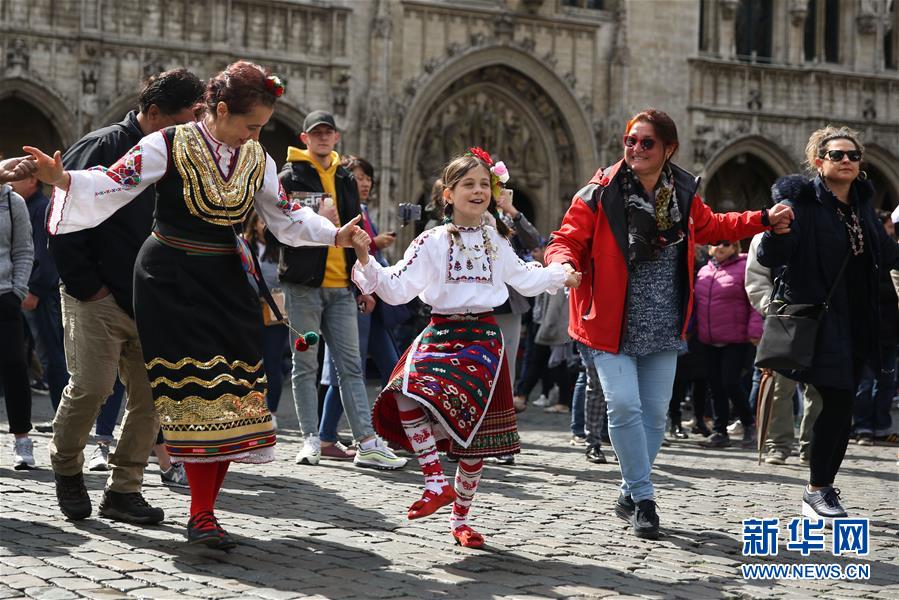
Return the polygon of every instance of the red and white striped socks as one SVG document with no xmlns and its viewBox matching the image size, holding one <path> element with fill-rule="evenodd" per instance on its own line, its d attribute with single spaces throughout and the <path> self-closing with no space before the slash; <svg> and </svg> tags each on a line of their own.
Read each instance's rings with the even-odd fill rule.
<svg viewBox="0 0 899 600">
<path fill-rule="evenodd" d="M 455 478 L 455 490 L 456 498 L 454 502 L 450 522 L 452 530 L 467 524 L 468 513 L 477 489 L 483 468 L 484 459 L 460 459 Z"/>
<path fill-rule="evenodd" d="M 416 455 L 425 478 L 425 488 L 439 495 L 443 488 L 449 485 L 441 465 L 431 424 L 429 419 L 422 408 L 418 407 L 408 411 L 399 410 L 399 414 L 404 431 Z"/>
</svg>

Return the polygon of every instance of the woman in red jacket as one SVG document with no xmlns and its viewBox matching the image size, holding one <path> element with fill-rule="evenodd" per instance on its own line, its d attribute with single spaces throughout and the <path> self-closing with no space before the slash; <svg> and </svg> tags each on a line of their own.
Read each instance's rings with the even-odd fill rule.
<svg viewBox="0 0 899 600">
<path fill-rule="evenodd" d="M 678 148 L 677 127 L 666 113 L 651 108 L 635 115 L 627 124 L 623 141 L 625 157 L 607 169 L 598 171 L 587 185 L 576 194 L 559 230 L 554 232 L 546 253 L 546 261 L 563 263 L 569 270 L 584 272 L 583 284 L 570 295 L 569 333 L 593 358 L 607 399 L 610 436 L 618 458 L 623 480 L 615 511 L 618 516 L 631 522 L 638 537 L 657 539 L 659 524 L 650 476 L 652 464 L 661 445 L 678 353 L 685 350 L 684 334 L 693 305 L 693 244 L 749 237 L 772 226 L 778 233 L 788 231 L 793 212 L 781 204 L 767 211 L 716 214 L 695 194 L 700 181 L 670 161 Z"/>
<path fill-rule="evenodd" d="M 730 413 L 730 402 L 734 404 L 743 426 L 743 447 L 750 447 L 755 445 L 755 431 L 754 416 L 749 404 L 748 395 L 741 382 L 741 374 L 746 365 L 752 342 L 757 345 L 763 330 L 762 316 L 750 305 L 744 285 L 747 255 L 740 252 L 740 242 L 718 241 L 710 246 L 710 261 L 700 269 L 695 282 L 695 309 L 698 339 L 704 346 L 710 386 L 713 394 L 715 415 L 714 432 L 703 442 L 703 446 L 716 448 L 731 446 L 727 429 Z"/>
</svg>

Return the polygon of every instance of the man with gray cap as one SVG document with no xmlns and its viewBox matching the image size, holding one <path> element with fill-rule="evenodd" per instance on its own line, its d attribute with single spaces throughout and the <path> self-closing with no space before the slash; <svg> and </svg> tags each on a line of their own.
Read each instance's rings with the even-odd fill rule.
<svg viewBox="0 0 899 600">
<path fill-rule="evenodd" d="M 397 457 L 374 433 L 361 364 L 356 313 L 373 309 L 373 298 L 355 295 L 350 276 L 355 257 L 352 249 L 314 247 L 282 248 L 279 264 L 279 278 L 283 285 L 288 315 L 293 328 L 298 331 L 320 331 L 328 344 L 338 374 L 341 397 L 358 448 L 353 459 L 356 465 L 390 470 L 402 468 L 408 461 Z M 306 116 L 300 138 L 308 149 L 288 148 L 287 162 L 279 177 L 285 191 L 293 202 L 310 205 L 339 226 L 360 214 L 358 190 L 352 174 L 340 165 L 340 157 L 334 149 L 341 138 L 333 114 L 317 109 Z M 296 463 L 316 465 L 322 456 L 349 459 L 353 455 L 339 443 L 322 443 L 319 433 L 317 381 L 318 357 L 316 352 L 293 352 L 292 390 L 305 444 L 296 457 Z"/>
</svg>

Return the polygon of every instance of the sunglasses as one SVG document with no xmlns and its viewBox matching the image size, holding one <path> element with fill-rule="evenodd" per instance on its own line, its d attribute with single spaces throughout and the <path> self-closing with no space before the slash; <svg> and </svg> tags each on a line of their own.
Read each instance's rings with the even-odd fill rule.
<svg viewBox="0 0 899 600">
<path fill-rule="evenodd" d="M 733 244 L 729 241 L 719 241 L 712 244 L 713 246 L 722 247 L 729 247 Z"/>
<path fill-rule="evenodd" d="M 650 150 L 655 146 L 656 142 L 655 138 L 645 137 L 641 138 L 633 135 L 624 135 L 623 142 L 626 147 L 631 148 L 635 147 L 639 144 L 642 149 L 646 151 Z"/>
<path fill-rule="evenodd" d="M 851 150 L 847 151 L 841 150 L 830 150 L 819 153 L 819 158 L 825 159 L 825 157 L 832 162 L 841 162 L 845 156 L 852 162 L 859 162 L 863 154 L 857 150 Z"/>
</svg>

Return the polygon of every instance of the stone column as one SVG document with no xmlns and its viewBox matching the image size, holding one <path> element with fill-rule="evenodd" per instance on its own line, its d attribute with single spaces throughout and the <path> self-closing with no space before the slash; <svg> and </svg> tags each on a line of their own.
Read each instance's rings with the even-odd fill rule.
<svg viewBox="0 0 899 600">
<path fill-rule="evenodd" d="M 809 18 L 807 0 L 791 0 L 789 12 L 788 52 L 787 57 L 788 64 L 795 65 L 802 65 L 804 62 L 804 30 L 806 19 Z M 814 18 L 813 14 L 810 18 Z"/>
<path fill-rule="evenodd" d="M 735 25 L 735 20 L 736 12 L 739 6 L 739 0 L 719 0 L 719 48 L 722 58 L 733 60 L 736 56 Z"/>
</svg>

